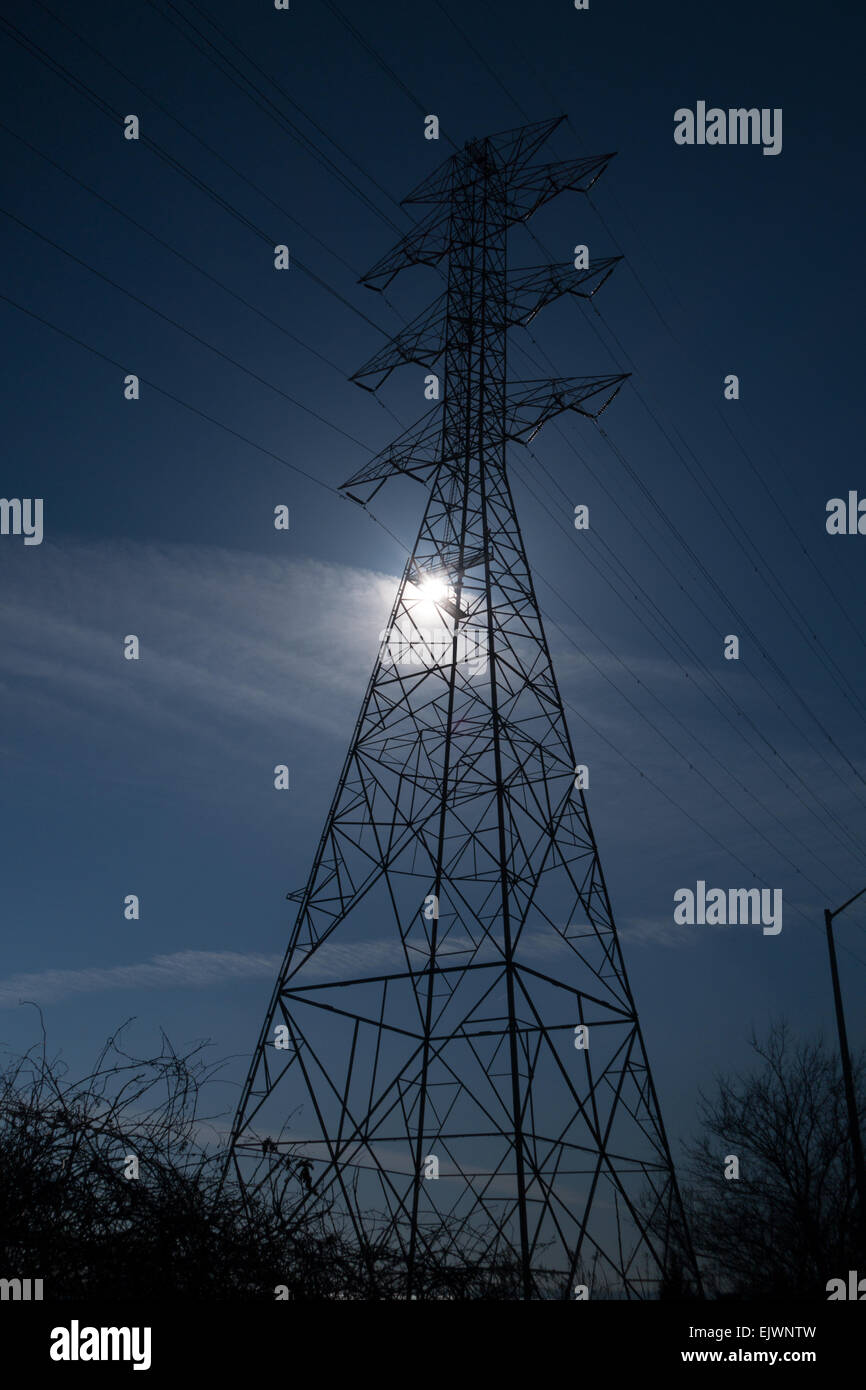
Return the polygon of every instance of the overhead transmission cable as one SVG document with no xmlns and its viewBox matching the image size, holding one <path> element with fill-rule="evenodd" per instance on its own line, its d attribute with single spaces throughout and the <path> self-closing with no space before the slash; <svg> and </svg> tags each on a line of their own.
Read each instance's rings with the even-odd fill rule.
<svg viewBox="0 0 866 1390">
<path fill-rule="evenodd" d="M 353 306 L 348 306 L 351 307 L 355 307 Z M 378 330 L 381 331 L 381 329 Z M 151 306 L 146 306 L 149 307 Z M 377 326 L 378 328 L 378 325 Z"/>
<path fill-rule="evenodd" d="M 170 391 L 145 378 L 140 378 L 150 388 L 193 414 L 224 431 L 261 454 L 304 476 L 321 488 L 335 495 L 340 495 L 338 490 L 275 452 L 259 444 Z M 748 866 L 716 836 L 693 817 L 684 807 L 661 788 L 655 780 L 612 744 L 601 731 L 595 729 L 582 713 L 566 702 L 571 709 L 644 779 L 648 781 L 662 796 L 703 833 L 709 836 L 722 848 L 752 873 Z M 0 291 L 0 299 L 23 314 L 119 370 L 123 370 L 123 364 L 5 294 Z M 409 555 L 409 548 L 365 507 L 368 515 Z M 866 965 L 849 947 L 841 947 L 862 964 Z M 801 908 L 794 909 L 811 922 Z M 560 625 L 554 622 L 554 626 L 561 631 Z"/>
</svg>

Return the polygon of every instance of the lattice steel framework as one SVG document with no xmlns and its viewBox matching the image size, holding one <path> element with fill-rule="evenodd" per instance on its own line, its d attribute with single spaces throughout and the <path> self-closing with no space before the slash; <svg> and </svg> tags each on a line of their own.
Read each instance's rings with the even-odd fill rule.
<svg viewBox="0 0 866 1390">
<path fill-rule="evenodd" d="M 507 232 L 562 190 L 588 192 L 612 156 L 539 164 L 534 158 L 557 120 L 467 143 L 404 201 L 429 209 L 412 231 L 364 279 L 381 289 L 406 265 L 448 262 L 447 293 L 355 375 L 371 390 L 404 362 L 442 371 L 443 401 L 343 486 L 363 504 L 394 474 L 408 474 L 431 489 L 417 540 L 407 562 L 307 883 L 296 895 L 298 913 L 241 1099 L 232 1138 L 232 1161 L 248 1190 L 267 1182 L 282 1151 L 305 1155 L 308 1184 L 299 1190 L 297 1214 L 328 1200 L 361 1241 L 385 1242 L 404 1261 L 407 1293 L 417 1286 L 417 1269 L 446 1231 L 447 1258 L 475 1260 L 480 1269 L 513 1259 L 522 1296 L 567 1295 L 578 1276 L 617 1297 L 651 1297 L 670 1265 L 669 1232 L 684 1229 L 675 1175 L 585 801 L 508 481 L 505 446 L 530 439 L 546 420 L 566 409 L 597 417 L 618 391 L 623 376 L 506 383 L 507 333 L 560 295 L 593 295 L 619 258 L 595 260 L 590 271 L 554 267 L 508 272 Z"/>
</svg>

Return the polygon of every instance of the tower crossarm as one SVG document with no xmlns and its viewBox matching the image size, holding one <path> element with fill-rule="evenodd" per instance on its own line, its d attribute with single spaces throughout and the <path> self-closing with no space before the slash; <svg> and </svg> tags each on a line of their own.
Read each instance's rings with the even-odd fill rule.
<svg viewBox="0 0 866 1390">
<path fill-rule="evenodd" d="M 566 191 L 588 193 L 606 169 L 615 152 L 611 152 L 600 156 L 590 156 L 575 160 L 556 162 L 530 168 L 508 185 L 507 209 L 510 223 L 527 220 L 542 206 L 560 193 Z"/>
<path fill-rule="evenodd" d="M 629 373 L 596 377 L 557 378 L 514 383 L 508 391 L 504 438 L 527 445 L 547 421 L 566 411 L 573 411 L 593 419 L 598 418 L 612 401 Z M 341 492 L 365 506 L 389 478 L 398 475 L 408 476 L 421 483 L 428 483 L 439 466 L 455 462 L 443 435 L 443 414 L 441 404 L 371 459 L 341 486 Z"/>
<path fill-rule="evenodd" d="M 420 482 L 428 482 L 432 474 L 443 460 L 441 447 L 442 435 L 442 409 L 438 406 L 371 459 L 341 486 L 341 491 L 364 506 L 388 478 L 398 475 L 406 475 Z"/>
<path fill-rule="evenodd" d="M 550 265 L 512 272 L 508 275 L 508 325 L 527 325 L 544 307 L 566 294 L 588 299 L 592 298 L 612 273 L 621 256 L 598 258 L 589 268 L 577 270 L 569 266 Z"/>
<path fill-rule="evenodd" d="M 531 166 L 529 161 L 560 122 L 561 117 L 529 127 L 529 137 L 522 130 L 467 143 L 465 149 L 450 157 L 401 202 L 406 205 L 431 205 L 429 213 L 361 278 L 362 285 L 383 291 L 403 268 L 419 264 L 435 266 L 460 244 L 449 214 L 456 193 L 469 193 L 475 185 L 483 186 L 493 172 L 503 187 L 503 227 L 528 220 L 539 208 L 563 191 L 589 193 L 616 152 Z"/>
<path fill-rule="evenodd" d="M 449 235 L 449 207 L 446 201 L 441 206 L 434 208 L 430 214 L 415 226 L 383 257 L 359 281 L 371 289 L 384 290 L 401 269 L 415 265 L 437 266 L 450 250 Z"/>
<path fill-rule="evenodd" d="M 439 204 L 450 201 L 456 180 L 462 185 L 486 178 L 493 165 L 509 179 L 516 178 L 565 119 L 560 116 L 478 139 L 467 141 L 462 151 L 450 156 L 401 200 L 402 205 Z"/>
<path fill-rule="evenodd" d="M 594 378 L 562 378 L 513 384 L 508 394 L 505 431 L 506 438 L 525 444 L 529 443 L 547 421 L 559 414 L 571 410 L 593 419 L 598 418 L 612 401 L 629 374 L 618 374 Z"/>
<path fill-rule="evenodd" d="M 542 309 L 559 298 L 568 295 L 589 299 L 593 297 L 609 277 L 622 256 L 598 258 L 589 268 L 577 270 L 570 266 L 549 265 L 516 271 L 508 275 L 507 325 L 528 325 Z M 351 379 L 366 390 L 376 391 L 397 367 L 413 364 L 431 370 L 444 351 L 447 325 L 447 296 L 443 294 L 395 336 L 352 375 Z"/>
<path fill-rule="evenodd" d="M 394 369 L 402 365 L 414 364 L 429 368 L 441 356 L 445 342 L 447 296 L 443 293 L 430 308 L 422 312 L 352 375 L 351 380 L 371 392 L 379 388 Z"/>
</svg>

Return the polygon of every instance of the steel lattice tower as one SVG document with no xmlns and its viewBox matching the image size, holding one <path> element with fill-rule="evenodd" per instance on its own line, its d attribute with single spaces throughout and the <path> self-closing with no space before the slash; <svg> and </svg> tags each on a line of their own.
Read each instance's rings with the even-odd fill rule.
<svg viewBox="0 0 866 1390">
<path fill-rule="evenodd" d="M 597 260 L 589 271 L 554 267 L 508 272 L 507 232 L 562 190 L 588 192 L 611 156 L 539 164 L 534 158 L 558 120 L 467 143 L 404 201 L 429 209 L 411 232 L 364 279 L 383 288 L 403 266 L 448 262 L 447 292 L 354 377 L 374 390 L 399 364 L 444 365 L 443 401 L 343 486 L 363 504 L 394 474 L 407 474 L 430 488 L 426 511 L 404 572 L 305 889 L 292 896 L 300 906 L 238 1109 L 230 1152 L 247 1190 L 266 1182 L 283 1150 L 308 1159 L 297 1211 L 328 1200 L 358 1238 L 398 1251 L 411 1293 L 415 1268 L 444 1232 L 453 1259 L 516 1263 L 523 1297 L 567 1293 L 582 1270 L 616 1297 L 650 1297 L 667 1273 L 669 1232 L 685 1229 L 673 1166 L 572 748 L 506 472 L 506 443 L 528 441 L 547 419 L 568 409 L 595 418 L 616 394 L 623 376 L 506 383 L 507 333 L 560 295 L 593 295 L 619 258 Z"/>
</svg>

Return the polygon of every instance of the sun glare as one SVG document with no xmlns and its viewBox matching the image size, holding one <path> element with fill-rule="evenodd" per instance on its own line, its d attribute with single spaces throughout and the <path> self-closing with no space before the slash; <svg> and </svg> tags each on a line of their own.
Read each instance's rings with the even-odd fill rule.
<svg viewBox="0 0 866 1390">
<path fill-rule="evenodd" d="M 434 602 L 438 602 L 447 597 L 448 591 L 448 587 L 446 583 L 435 577 L 428 577 L 421 583 L 420 590 L 425 599 Z"/>
</svg>

